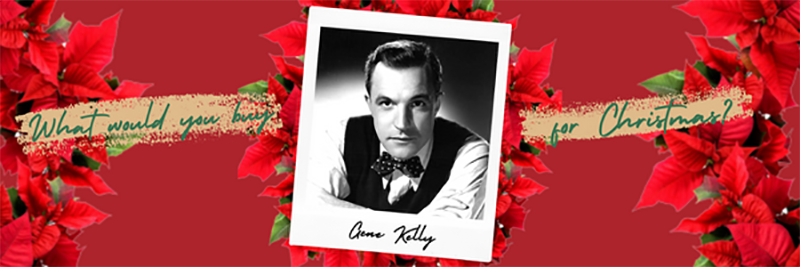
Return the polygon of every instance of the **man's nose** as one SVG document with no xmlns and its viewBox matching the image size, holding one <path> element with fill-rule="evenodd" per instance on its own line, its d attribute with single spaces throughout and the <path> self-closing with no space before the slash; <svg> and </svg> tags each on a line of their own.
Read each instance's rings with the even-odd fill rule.
<svg viewBox="0 0 800 267">
<path fill-rule="evenodd" d="M 411 112 L 411 108 L 406 107 L 401 108 L 398 113 L 395 117 L 394 126 L 398 129 L 404 131 L 410 130 L 413 126 L 413 116 Z"/>
</svg>

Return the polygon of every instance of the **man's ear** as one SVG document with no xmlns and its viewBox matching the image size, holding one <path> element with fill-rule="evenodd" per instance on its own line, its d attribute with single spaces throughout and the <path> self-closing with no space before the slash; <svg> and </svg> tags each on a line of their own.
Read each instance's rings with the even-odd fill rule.
<svg viewBox="0 0 800 267">
<path fill-rule="evenodd" d="M 434 115 L 438 114 L 439 109 L 440 109 L 444 94 L 442 91 L 434 96 Z"/>
</svg>

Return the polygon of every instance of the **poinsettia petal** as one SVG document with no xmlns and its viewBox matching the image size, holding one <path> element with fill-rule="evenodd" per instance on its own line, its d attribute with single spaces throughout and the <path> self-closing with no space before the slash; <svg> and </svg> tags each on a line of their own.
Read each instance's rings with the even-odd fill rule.
<svg viewBox="0 0 800 267">
<path fill-rule="evenodd" d="M 404 12 L 408 14 L 421 15 L 423 7 L 427 0 L 396 0 L 395 2 Z"/>
<path fill-rule="evenodd" d="M 699 216 L 693 219 L 686 218 L 682 220 L 678 226 L 671 231 L 679 232 L 696 233 L 708 233 L 723 225 L 730 223 L 732 218 L 731 212 L 723 205 L 720 202 L 714 201 L 710 207 Z"/>
<path fill-rule="evenodd" d="M 503 227 L 507 229 L 516 228 L 524 229 L 524 222 L 526 213 L 520 205 L 512 201 L 507 210 L 498 220 L 503 226 Z"/>
<path fill-rule="evenodd" d="M 77 166 L 70 164 L 61 164 L 61 168 L 59 170 L 59 174 L 61 178 L 66 184 L 78 187 L 91 187 L 94 192 L 98 195 L 111 194 L 116 194 L 113 190 L 109 188 L 103 180 L 93 172 L 90 168 Z"/>
<path fill-rule="evenodd" d="M 29 48 L 31 63 L 39 69 L 42 74 L 53 76 L 57 76 L 59 69 L 59 61 L 58 44 L 46 41 L 33 41 L 29 41 Z M 51 77 L 50 81 L 54 82 L 58 80 Z"/>
<path fill-rule="evenodd" d="M 645 188 L 635 209 L 638 209 L 654 205 L 659 201 L 669 204 L 674 206 L 676 210 L 681 210 L 695 195 L 693 191 L 703 183 L 703 176 L 701 172 L 697 172 L 691 171 L 681 165 L 675 157 L 670 157 L 655 165 L 653 172 Z"/>
<path fill-rule="evenodd" d="M 284 104 L 289 97 L 289 94 L 286 90 L 283 85 L 280 84 L 275 78 L 271 77 L 269 77 L 268 82 L 268 86 L 267 93 L 275 95 L 277 103 L 280 104 Z"/>
<path fill-rule="evenodd" d="M 790 88 L 797 69 L 800 65 L 800 49 L 797 49 L 797 44 L 791 43 L 785 44 L 758 42 L 751 48 L 749 55 L 753 63 L 757 68 L 766 83 L 769 90 L 778 101 L 782 107 L 786 107 L 787 102 L 789 102 L 791 97 L 791 92 Z"/>
<path fill-rule="evenodd" d="M 325 258 L 323 266 L 329 267 L 348 266 L 358 266 L 359 264 L 358 256 L 356 251 L 351 250 L 329 249 L 325 251 L 324 258 Z"/>
<path fill-rule="evenodd" d="M 776 17 L 773 25 L 763 25 L 760 31 L 761 35 L 765 42 L 774 42 L 778 44 L 793 43 L 800 41 L 800 33 L 797 28 L 798 27 L 792 25 L 789 21 L 780 17 Z"/>
<path fill-rule="evenodd" d="M 238 168 L 238 178 L 243 178 L 250 174 L 256 175 L 264 182 L 275 170 L 275 165 L 279 163 L 281 158 L 279 153 L 268 148 L 263 145 L 262 142 L 254 144 L 247 148 L 246 152 L 241 161 Z"/>
<path fill-rule="evenodd" d="M 523 118 L 519 114 L 522 105 L 518 104 L 514 104 L 506 101 L 506 106 L 504 114 L 503 141 L 506 142 L 517 149 L 522 139 L 522 135 L 521 134 L 523 129 L 522 124 Z"/>
<path fill-rule="evenodd" d="M 518 15 L 512 19 L 502 22 L 505 23 L 510 24 L 512 27 L 512 31 L 515 30 L 518 24 L 518 21 L 520 17 L 520 15 Z"/>
<path fill-rule="evenodd" d="M 283 246 L 290 250 L 290 254 L 291 266 L 294 267 L 300 266 L 308 261 L 308 249 L 304 247 L 300 246 L 293 246 L 289 244 L 289 240 L 288 237 Z"/>
<path fill-rule="evenodd" d="M 18 169 L 25 166 L 24 162 L 28 162 L 28 158 L 26 154 L 23 153 L 22 147 L 17 141 L 17 137 L 12 137 L 7 139 L 6 140 L 5 145 L 0 149 L 0 153 L 4 157 L 0 157 L 0 162 L 5 170 L 13 174 L 18 172 Z"/>
<path fill-rule="evenodd" d="M 777 175 L 781 167 L 777 165 L 777 162 L 788 154 L 789 152 L 785 145 L 788 139 L 781 129 L 781 128 L 766 120 L 760 119 L 758 121 L 759 130 L 766 135 L 764 135 L 762 143 L 757 152 L 756 156 L 763 161 L 768 170 L 774 175 Z"/>
<path fill-rule="evenodd" d="M 277 68 L 283 77 L 291 81 L 300 88 L 302 86 L 303 78 L 303 68 L 292 65 L 286 63 L 285 59 L 283 57 L 275 56 L 271 56 Z"/>
<path fill-rule="evenodd" d="M 526 48 L 521 50 L 514 69 L 514 76 L 518 79 L 522 78 L 531 79 L 536 84 L 541 84 L 549 75 L 550 68 L 555 41 L 554 41 L 544 46 L 538 51 L 530 51 Z"/>
<path fill-rule="evenodd" d="M 364 251 L 363 254 L 363 267 L 381 267 L 390 266 L 394 261 L 394 254 L 380 253 L 376 252 Z"/>
<path fill-rule="evenodd" d="M 723 240 L 705 244 L 697 248 L 697 250 L 717 266 L 741 266 L 741 254 L 733 241 L 727 241 Z"/>
<path fill-rule="evenodd" d="M 714 37 L 728 36 L 743 30 L 752 22 L 743 16 L 739 1 L 717 0 L 692 0 L 676 8 L 685 12 L 692 17 L 699 17 L 707 29 L 707 35 Z"/>
<path fill-rule="evenodd" d="M 33 266 L 32 247 L 32 240 L 30 220 L 28 213 L 25 213 L 11 223 L 0 228 L 0 266 Z"/>
<path fill-rule="evenodd" d="M 60 84 L 59 92 L 66 96 L 74 96 L 94 98 L 114 98 L 115 95 L 106 81 L 93 70 L 83 65 L 77 64 L 70 64 L 64 72 L 64 77 Z"/>
<path fill-rule="evenodd" d="M 296 87 L 292 91 L 284 104 L 278 114 L 278 116 L 281 120 L 283 124 L 282 131 L 290 132 L 292 136 L 297 136 L 299 129 L 299 123 L 302 91 Z"/>
<path fill-rule="evenodd" d="M 795 267 L 800 266 L 800 247 L 798 247 L 791 255 L 789 259 L 786 264 L 787 267 Z"/>
<path fill-rule="evenodd" d="M 685 79 L 683 88 L 682 93 L 688 97 L 691 102 L 695 98 L 707 92 L 712 91 L 712 88 L 709 82 L 698 70 L 693 67 L 687 62 L 685 67 L 684 74 Z"/>
<path fill-rule="evenodd" d="M 112 59 L 114 46 L 117 34 L 118 22 L 121 12 L 102 21 L 100 26 L 92 27 L 86 26 L 79 22 L 74 26 L 69 36 L 70 41 L 66 47 L 64 58 L 66 65 L 74 64 L 81 64 L 87 66 L 96 73 L 101 71 Z"/>
<path fill-rule="evenodd" d="M 733 238 L 742 255 L 742 264 L 748 266 L 783 266 L 788 260 L 790 255 L 794 248 L 790 235 L 784 227 L 776 223 L 766 224 L 754 224 L 732 224 L 727 226 L 733 236 Z"/>
<path fill-rule="evenodd" d="M 782 11 L 778 14 L 778 17 L 786 19 L 792 25 L 800 25 L 800 2 L 796 1 L 777 1 L 777 4 L 782 5 L 778 8 Z"/>
<path fill-rule="evenodd" d="M 746 117 L 742 118 L 731 120 L 724 123 L 724 126 L 721 121 L 714 124 L 706 123 L 697 127 L 701 138 L 718 144 L 718 146 L 725 146 L 742 145 L 747 139 L 749 137 L 754 125 L 753 117 Z"/>
<path fill-rule="evenodd" d="M 738 0 L 740 5 L 742 14 L 744 18 L 751 21 L 758 20 L 765 17 L 765 13 L 764 8 L 761 1 Z"/>
<path fill-rule="evenodd" d="M 48 205 L 51 200 L 47 193 L 46 182 L 42 176 L 38 176 L 31 178 L 30 170 L 25 166 L 21 166 L 19 169 L 18 182 L 18 192 L 19 196 L 23 201 L 28 209 L 35 214 L 40 214 L 47 210 Z"/>
<path fill-rule="evenodd" d="M 294 174 L 289 174 L 287 178 L 286 178 L 277 185 L 272 187 L 268 187 L 258 196 L 268 196 L 281 198 L 279 197 L 285 197 L 292 194 L 293 190 L 294 178 Z"/>
<path fill-rule="evenodd" d="M 117 98 L 127 98 L 140 97 L 143 93 L 146 90 L 154 84 L 148 82 L 147 84 L 134 82 L 125 80 L 115 89 L 113 91 Z"/>
<path fill-rule="evenodd" d="M 51 251 L 42 259 L 45 264 L 49 266 L 76 266 L 79 257 L 82 251 L 77 248 L 77 244 L 66 235 L 62 234 L 58 242 Z"/>
<path fill-rule="evenodd" d="M 498 14 L 498 13 L 494 12 L 486 11 L 478 9 L 472 12 L 467 13 L 465 17 L 465 18 L 469 20 L 484 21 L 490 22 L 495 20 Z"/>
<path fill-rule="evenodd" d="M 0 184 L 0 227 L 4 226 L 13 221 L 13 206 L 11 205 L 10 198 L 4 185 Z"/>
<path fill-rule="evenodd" d="M 46 76 L 42 74 L 37 74 L 31 79 L 25 94 L 19 102 L 24 102 L 28 101 L 47 97 L 53 95 L 58 89 L 51 82 L 47 80 Z"/>
<path fill-rule="evenodd" d="M 8 88 L 17 93 L 22 93 L 26 91 L 33 76 L 40 74 L 34 67 L 26 62 L 20 62 L 17 70 L 16 71 L 16 75 L 6 75 L 2 77 L 4 82 Z M 5 64 L 6 60 L 2 60 L 3 64 Z"/>
<path fill-rule="evenodd" d="M 283 214 L 290 220 L 291 220 L 292 210 L 292 204 L 291 202 L 289 203 L 278 206 L 278 208 L 279 212 Z"/>
<path fill-rule="evenodd" d="M 687 35 L 693 43 L 697 53 L 703 60 L 706 65 L 718 71 L 723 75 L 727 77 L 733 76 L 739 66 L 739 61 L 737 58 L 737 53 L 729 52 L 713 47 L 711 47 L 706 38 L 702 36 L 694 36 L 687 33 Z"/>
<path fill-rule="evenodd" d="M 17 48 L 12 48 L 0 47 L 0 55 L 3 59 L 0 63 L 0 76 L 2 76 L 4 81 L 6 80 L 8 76 L 16 76 L 16 70 L 18 69 L 20 58 L 22 55 L 22 50 Z"/>
<path fill-rule="evenodd" d="M 542 103 L 547 104 L 551 101 L 550 98 L 544 90 L 534 81 L 530 79 L 520 78 L 515 83 L 513 89 L 510 93 L 510 99 L 515 102 L 536 103 Z"/>
<path fill-rule="evenodd" d="M 290 23 L 280 27 L 264 35 L 270 41 L 278 43 L 284 52 L 284 56 L 291 57 L 300 56 L 305 54 L 307 28 L 307 24 L 294 21 L 290 22 Z"/>
<path fill-rule="evenodd" d="M 746 188 L 749 177 L 749 172 L 747 169 L 744 159 L 740 156 L 731 156 L 726 159 L 721 171 L 718 181 L 722 185 L 727 189 L 735 193 L 739 196 L 741 196 Z"/>
<path fill-rule="evenodd" d="M 789 191 L 793 180 L 785 180 L 774 177 L 770 178 L 762 179 L 753 190 L 753 194 L 762 199 L 768 206 L 774 215 L 775 214 L 780 213 L 783 209 L 787 207 L 790 201 L 789 196 Z"/>
<path fill-rule="evenodd" d="M 512 195 L 517 197 L 526 198 L 532 195 L 538 194 L 542 192 L 548 188 L 541 185 L 531 179 L 523 177 L 518 177 L 509 191 L 508 189 L 508 194 Z"/>
<path fill-rule="evenodd" d="M 75 144 L 82 153 L 92 159 L 100 163 L 108 165 L 108 156 L 107 151 L 105 145 L 105 136 L 101 135 L 97 135 L 90 137 L 84 136 L 77 138 Z"/>
<path fill-rule="evenodd" d="M 503 194 L 498 196 L 498 200 L 497 201 L 495 218 L 498 218 L 506 212 L 510 206 L 512 201 L 511 196 L 506 194 Z"/>
<path fill-rule="evenodd" d="M 14 131 L 18 131 L 19 128 L 15 119 L 16 113 L 16 109 L 17 103 L 19 99 L 19 94 L 12 91 L 8 88 L 4 86 L 0 86 L 0 127 L 8 129 Z"/>
<path fill-rule="evenodd" d="M 536 156 L 530 153 L 523 152 L 519 150 L 514 149 L 509 157 L 516 166 L 523 167 L 531 167 L 538 173 L 547 173 L 551 172 Z"/>
<path fill-rule="evenodd" d="M 109 215 L 98 210 L 89 204 L 87 203 L 73 200 L 68 202 L 64 208 L 60 217 L 57 222 L 58 224 L 68 228 L 76 229 L 80 229 L 90 225 L 93 223 L 100 223 L 108 217 Z"/>
<path fill-rule="evenodd" d="M 0 29 L 0 46 L 8 48 L 16 49 L 23 48 L 26 42 L 26 39 L 24 31 L 28 29 L 28 22 L 21 18 L 18 17 L 13 19 L 1 28 Z"/>
<path fill-rule="evenodd" d="M 0 0 L 0 25 L 4 24 L 14 18 L 18 16 L 27 9 L 20 5 L 14 0 Z"/>
<path fill-rule="evenodd" d="M 30 22 L 34 24 L 49 24 L 50 18 L 51 13 L 55 3 L 55 1 L 51 0 L 35 0 L 30 7 L 26 12 L 25 19 Z"/>
<path fill-rule="evenodd" d="M 775 221 L 774 217 L 766 203 L 754 194 L 748 194 L 742 198 L 741 208 L 734 208 L 732 211 L 734 217 L 738 223 L 774 223 Z"/>
<path fill-rule="evenodd" d="M 750 47 L 758 40 L 759 32 L 761 27 L 760 24 L 753 23 L 741 32 L 737 33 L 735 39 L 739 45 L 742 49 Z"/>
<path fill-rule="evenodd" d="M 678 162 L 690 171 L 696 172 L 702 170 L 712 156 L 714 151 L 714 145 L 709 142 L 679 131 L 671 130 L 663 135 L 670 150 Z"/>
<path fill-rule="evenodd" d="M 60 230 L 57 225 L 46 225 L 41 231 L 35 239 L 32 248 L 32 254 L 33 258 L 38 259 L 50 252 L 54 247 L 57 243 L 61 235 Z"/>
</svg>

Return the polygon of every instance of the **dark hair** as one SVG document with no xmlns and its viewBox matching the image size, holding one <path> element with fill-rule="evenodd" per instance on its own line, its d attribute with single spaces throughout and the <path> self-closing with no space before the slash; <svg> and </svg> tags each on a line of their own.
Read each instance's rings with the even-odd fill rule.
<svg viewBox="0 0 800 267">
<path fill-rule="evenodd" d="M 379 62 L 383 62 L 387 67 L 396 68 L 423 67 L 426 72 L 426 79 L 432 86 L 437 95 L 441 93 L 442 75 L 442 68 L 439 60 L 427 44 L 420 42 L 405 40 L 398 40 L 385 43 L 379 46 L 369 55 L 365 65 L 367 94 L 371 94 L 371 84 L 372 76 L 375 67 Z"/>
</svg>

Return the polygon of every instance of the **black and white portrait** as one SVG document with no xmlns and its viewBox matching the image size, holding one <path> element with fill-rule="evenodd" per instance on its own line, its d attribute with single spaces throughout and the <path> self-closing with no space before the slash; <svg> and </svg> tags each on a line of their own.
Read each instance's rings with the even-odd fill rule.
<svg viewBox="0 0 800 267">
<path fill-rule="evenodd" d="M 309 245 L 356 249 L 363 246 L 378 251 L 417 254 L 447 256 L 445 243 L 459 244 L 458 232 L 447 232 L 460 228 L 486 232 L 476 236 L 492 235 L 494 217 L 499 158 L 499 142 L 493 150 L 491 144 L 499 141 L 502 127 L 505 74 L 508 57 L 508 41 L 494 31 L 497 41 L 447 36 L 447 32 L 470 32 L 467 27 L 489 23 L 459 25 L 463 30 L 453 28 L 454 19 L 440 27 L 443 34 L 420 33 L 414 24 L 425 23 L 430 32 L 442 19 L 425 18 L 430 23 L 413 16 L 346 11 L 348 19 L 343 21 L 331 18 L 343 10 L 316 9 L 310 19 L 306 62 L 296 181 L 294 215 L 291 240 L 304 240 L 309 226 L 321 220 L 305 219 L 307 215 L 325 221 L 324 228 L 336 221 L 342 224 L 341 233 L 331 235 L 345 237 L 339 242 L 313 242 Z M 381 30 L 381 24 L 355 20 L 356 15 L 387 16 L 386 20 L 406 23 L 406 30 Z M 475 260 L 491 253 L 491 237 L 489 237 L 489 251 L 462 257 Z M 327 219 L 320 218 L 326 213 L 338 215 Z M 353 26 L 335 25 L 353 21 Z M 488 29 L 503 32 L 503 26 Z M 412 235 L 404 229 L 415 229 Z"/>
</svg>

